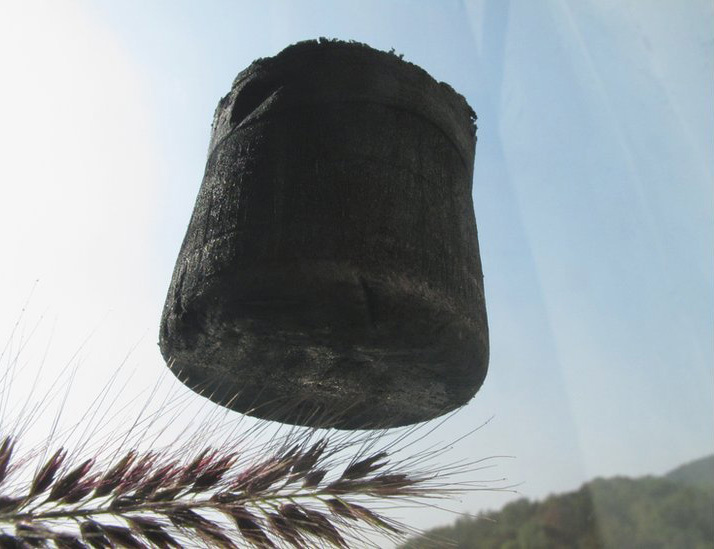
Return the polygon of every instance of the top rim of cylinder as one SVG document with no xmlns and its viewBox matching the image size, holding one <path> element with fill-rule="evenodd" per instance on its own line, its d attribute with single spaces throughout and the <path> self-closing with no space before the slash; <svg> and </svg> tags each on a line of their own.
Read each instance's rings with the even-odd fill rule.
<svg viewBox="0 0 714 549">
<path fill-rule="evenodd" d="M 445 133 L 454 143 L 466 165 L 472 165 L 476 140 L 476 114 L 464 97 L 446 83 L 437 81 L 423 69 L 392 52 L 385 52 L 361 43 L 322 39 L 303 41 L 287 47 L 273 57 L 259 58 L 237 75 L 228 94 L 220 100 L 214 116 L 209 156 L 224 138 L 235 129 L 256 122 L 265 113 L 275 114 L 277 101 L 289 109 L 297 104 L 339 102 L 375 102 L 410 112 L 428 119 Z M 237 104 L 246 102 L 246 97 L 248 105 L 244 112 L 237 113 Z M 344 70 L 349 67 L 360 70 Z"/>
</svg>

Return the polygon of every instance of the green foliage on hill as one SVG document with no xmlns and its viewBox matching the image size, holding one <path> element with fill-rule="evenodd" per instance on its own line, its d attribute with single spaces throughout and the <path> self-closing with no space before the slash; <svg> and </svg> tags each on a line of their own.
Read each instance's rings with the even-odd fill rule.
<svg viewBox="0 0 714 549">
<path fill-rule="evenodd" d="M 714 455 L 712 455 L 683 465 L 675 469 L 666 475 L 667 478 L 678 483 L 698 488 L 709 488 L 714 489 Z"/>
<path fill-rule="evenodd" d="M 584 485 L 578 491 L 551 496 L 539 503 L 521 499 L 507 505 L 500 511 L 481 518 L 459 519 L 451 526 L 434 529 L 402 546 L 403 549 L 420 549 L 445 547 L 491 549 L 630 548 L 634 549 L 677 548 L 714 548 L 714 486 L 707 485 L 699 475 L 708 474 L 705 466 L 696 461 L 694 471 L 682 466 L 666 477 L 658 477 L 597 479 Z"/>
</svg>

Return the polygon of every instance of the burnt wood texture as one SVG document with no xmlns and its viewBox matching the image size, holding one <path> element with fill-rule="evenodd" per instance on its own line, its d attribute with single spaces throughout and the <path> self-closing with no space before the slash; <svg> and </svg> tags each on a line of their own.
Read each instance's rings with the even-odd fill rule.
<svg viewBox="0 0 714 549">
<path fill-rule="evenodd" d="M 295 424 L 353 429 L 398 426 L 431 419 L 467 403 L 482 385 L 488 365 L 488 332 L 478 240 L 472 200 L 472 180 L 476 135 L 475 115 L 462 96 L 398 56 L 354 43 L 323 40 L 297 43 L 271 58 L 259 59 L 239 74 L 216 110 L 204 178 L 176 264 L 161 321 L 160 348 L 171 370 L 189 387 L 220 404 L 251 415 Z"/>
</svg>

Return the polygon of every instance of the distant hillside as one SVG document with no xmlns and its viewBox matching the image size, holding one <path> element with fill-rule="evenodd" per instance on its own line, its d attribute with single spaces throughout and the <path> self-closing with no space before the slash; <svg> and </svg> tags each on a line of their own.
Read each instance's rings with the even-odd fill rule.
<svg viewBox="0 0 714 549">
<path fill-rule="evenodd" d="M 683 465 L 675 469 L 666 475 L 666 478 L 685 485 L 697 488 L 707 488 L 714 489 L 714 455 L 712 455 Z"/>
<path fill-rule="evenodd" d="M 584 485 L 577 491 L 551 496 L 539 503 L 521 499 L 507 505 L 502 510 L 477 519 L 459 519 L 452 525 L 431 530 L 422 536 L 411 540 L 401 547 L 405 549 L 418 549 L 450 547 L 461 549 L 525 549 L 608 548 L 663 549 L 714 548 L 714 490 L 711 473 L 714 460 L 713 456 L 680 467 L 663 477 L 597 479 Z"/>
</svg>

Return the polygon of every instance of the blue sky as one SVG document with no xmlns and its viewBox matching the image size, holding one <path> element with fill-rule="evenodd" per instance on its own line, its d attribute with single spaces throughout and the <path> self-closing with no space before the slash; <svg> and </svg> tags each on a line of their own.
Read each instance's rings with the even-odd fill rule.
<svg viewBox="0 0 714 549">
<path fill-rule="evenodd" d="M 151 384 L 164 368 L 156 345 L 159 316 L 175 260 L 202 177 L 213 111 L 235 76 L 255 58 L 273 55 L 292 42 L 322 36 L 357 40 L 385 50 L 393 49 L 463 94 L 479 116 L 474 191 L 491 335 L 490 373 L 480 394 L 438 434 L 445 441 L 494 416 L 493 422 L 455 449 L 456 457 L 510 454 L 516 459 L 499 461 L 494 476 L 506 476 L 531 498 L 573 488 L 594 476 L 656 474 L 714 451 L 714 17 L 712 2 L 619 1 L 595 0 L 531 2 L 527 0 L 227 2 L 102 0 L 73 2 L 5 2 L 0 9 L 0 48 L 5 84 L 0 92 L 0 152 L 0 230 L 7 267 L 0 272 L 0 329 L 9 334 L 33 286 L 28 319 L 42 318 L 56 361 L 65 363 L 90 335 L 78 359 L 93 372 L 80 382 L 90 392 L 135 348 L 128 361 L 142 372 L 135 389 Z M 515 495 L 476 493 L 455 506 L 463 513 L 498 507 Z M 452 520 L 446 513 L 408 513 L 408 519 L 427 526 Z M 44 335 L 33 335 L 44 350 Z"/>
</svg>

